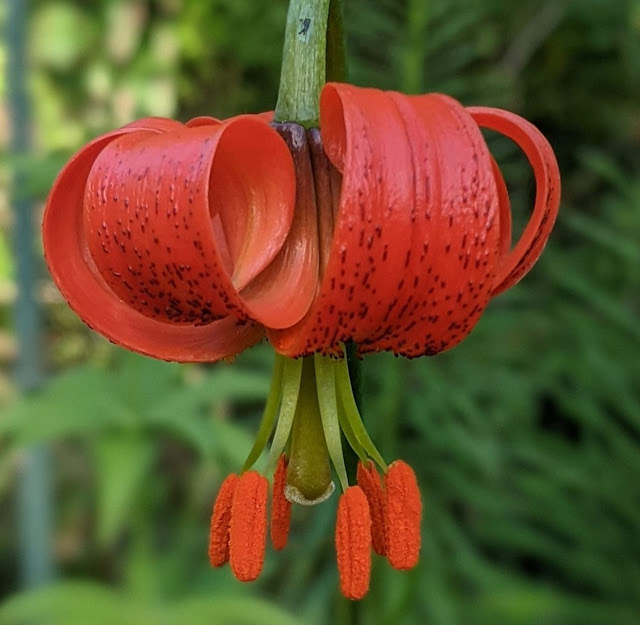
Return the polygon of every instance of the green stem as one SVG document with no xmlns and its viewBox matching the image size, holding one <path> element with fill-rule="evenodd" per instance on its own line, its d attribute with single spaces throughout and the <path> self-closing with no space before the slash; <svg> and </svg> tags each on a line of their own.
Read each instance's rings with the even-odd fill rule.
<svg viewBox="0 0 640 625">
<path fill-rule="evenodd" d="M 345 82 L 347 79 L 347 68 L 343 8 L 344 0 L 331 0 L 329 10 L 326 49 L 326 82 Z"/>
<path fill-rule="evenodd" d="M 422 93 L 424 89 L 425 77 L 425 60 L 426 48 L 424 44 L 429 20 L 429 2 L 425 0 L 409 0 L 407 11 L 407 30 L 405 38 L 405 47 L 402 59 L 402 92 L 411 94 Z"/>
<path fill-rule="evenodd" d="M 319 96 L 326 79 L 327 26 L 330 0 L 291 0 L 289 6 L 283 52 L 282 68 L 279 93 L 274 118 L 276 122 L 296 122 L 308 129 L 319 125 Z"/>
</svg>

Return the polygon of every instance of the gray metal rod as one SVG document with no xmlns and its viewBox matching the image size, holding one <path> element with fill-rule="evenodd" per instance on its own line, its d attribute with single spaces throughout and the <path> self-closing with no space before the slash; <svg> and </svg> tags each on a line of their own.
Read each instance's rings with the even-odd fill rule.
<svg viewBox="0 0 640 625">
<path fill-rule="evenodd" d="M 30 393 L 39 387 L 43 379 L 41 317 L 35 293 L 38 269 L 38 263 L 34 248 L 34 203 L 24 195 L 24 171 L 17 171 L 13 177 L 14 243 L 18 292 L 14 313 L 14 320 L 18 349 L 15 377 L 17 385 L 23 393 Z M 25 450 L 17 500 L 17 529 L 19 537 L 21 579 L 24 587 L 34 587 L 48 582 L 53 576 L 51 541 L 51 495 L 49 450 L 43 444 Z M 11 133 L 10 151 L 15 156 L 25 156 L 31 147 L 30 132 L 31 110 L 25 77 L 28 70 L 26 54 L 27 0 L 9 0 L 6 25 L 7 57 L 7 94 Z"/>
</svg>

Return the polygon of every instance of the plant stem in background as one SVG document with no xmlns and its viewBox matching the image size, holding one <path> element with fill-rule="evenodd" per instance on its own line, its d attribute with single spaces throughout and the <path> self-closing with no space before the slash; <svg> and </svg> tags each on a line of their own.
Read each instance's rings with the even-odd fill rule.
<svg viewBox="0 0 640 625">
<path fill-rule="evenodd" d="M 343 8 L 344 10 L 344 0 L 331 0 L 329 9 L 328 24 L 326 39 L 326 82 L 345 82 L 348 75 L 345 38 Z"/>
<path fill-rule="evenodd" d="M 425 59 L 426 47 L 424 43 L 426 39 L 426 32 L 429 19 L 429 4 L 427 0 L 410 0 L 407 10 L 405 47 L 402 59 L 402 69 L 401 90 L 405 93 L 417 94 L 425 92 Z"/>
</svg>

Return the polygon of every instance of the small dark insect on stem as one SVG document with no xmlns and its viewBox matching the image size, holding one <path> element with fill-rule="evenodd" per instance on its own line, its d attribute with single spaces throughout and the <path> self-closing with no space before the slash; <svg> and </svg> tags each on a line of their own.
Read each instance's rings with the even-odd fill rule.
<svg viewBox="0 0 640 625">
<path fill-rule="evenodd" d="M 298 34 L 305 37 L 309 29 L 311 23 L 311 19 L 309 18 L 305 18 L 299 20 L 301 24 L 301 28 Z"/>
</svg>

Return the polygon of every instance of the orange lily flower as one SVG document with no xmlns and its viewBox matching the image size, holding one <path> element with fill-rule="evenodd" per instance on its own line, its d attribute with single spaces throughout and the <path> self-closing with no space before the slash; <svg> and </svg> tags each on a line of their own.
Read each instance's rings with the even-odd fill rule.
<svg viewBox="0 0 640 625">
<path fill-rule="evenodd" d="M 71 306 L 88 325 L 119 345 L 162 360 L 213 361 L 234 355 L 267 336 L 279 356 L 261 428 L 242 474 L 225 481 L 212 515 L 210 558 L 215 567 L 229 561 L 237 578 L 247 581 L 258 576 L 264 556 L 267 518 L 267 480 L 250 469 L 274 431 L 269 464 L 275 471 L 271 535 L 277 549 L 286 544 L 292 502 L 311 504 L 324 500 L 332 493 L 331 463 L 342 487 L 335 535 L 342 592 L 355 600 L 367 593 L 372 548 L 400 570 L 416 565 L 420 546 L 421 499 L 412 469 L 400 460 L 387 466 L 368 436 L 355 406 L 343 346 L 354 341 L 359 354 L 383 349 L 408 357 L 436 354 L 459 343 L 475 326 L 492 297 L 514 285 L 530 270 L 544 248 L 559 208 L 560 180 L 556 160 L 546 139 L 529 122 L 504 110 L 465 106 L 441 94 L 410 96 L 330 82 L 323 88 L 320 103 L 320 128 L 307 131 L 295 124 L 267 124 L 273 115 L 241 116 L 224 121 L 200 117 L 186 124 L 155 118 L 140 120 L 96 139 L 78 151 L 60 174 L 48 198 L 43 226 L 45 253 L 52 277 Z M 510 202 L 504 180 L 482 137 L 481 127 L 497 131 L 518 143 L 532 165 L 536 183 L 535 207 L 519 241 L 512 247 Z M 349 486 L 342 456 L 340 431 L 359 456 L 358 486 Z"/>
</svg>

